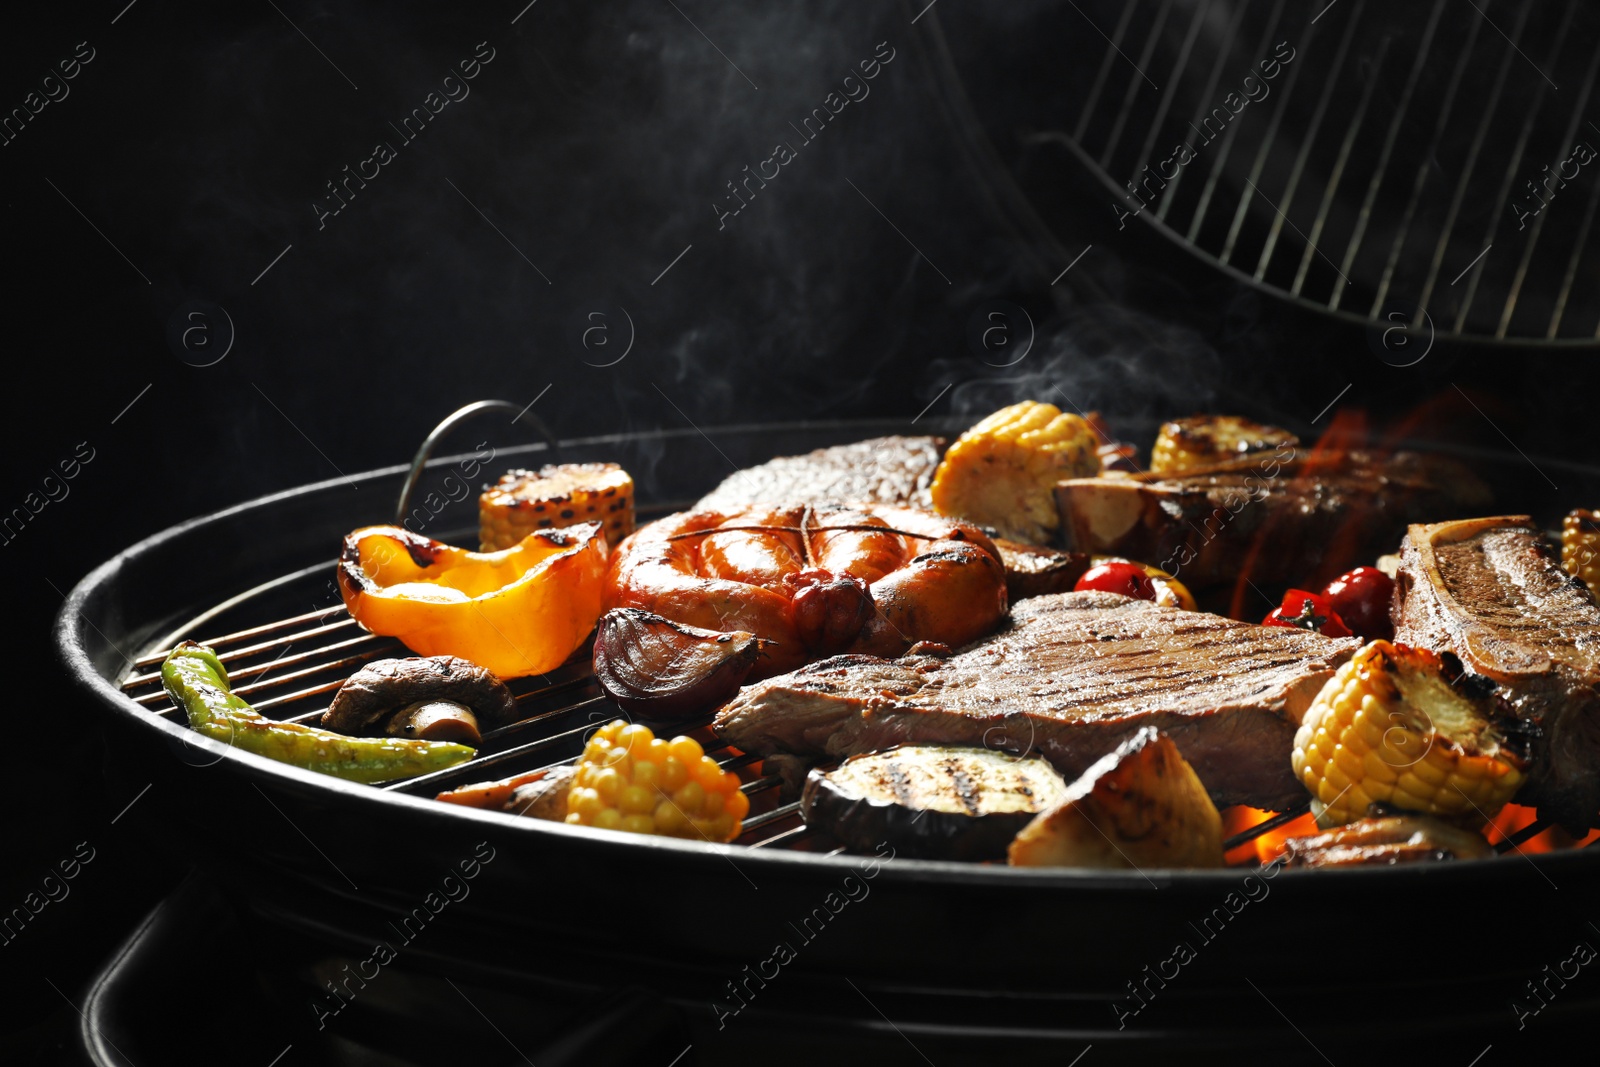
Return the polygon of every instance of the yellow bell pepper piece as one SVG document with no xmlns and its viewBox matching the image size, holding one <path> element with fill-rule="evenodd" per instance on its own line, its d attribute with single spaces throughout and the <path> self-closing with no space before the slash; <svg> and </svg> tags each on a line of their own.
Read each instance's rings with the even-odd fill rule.
<svg viewBox="0 0 1600 1067">
<path fill-rule="evenodd" d="M 533 531 L 511 548 L 481 554 L 437 542 L 392 525 L 359 528 L 345 538 L 337 573 L 342 597 L 353 618 L 371 633 L 396 637 L 420 656 L 451 655 L 462 657 L 505 679 L 546 672 L 562 664 L 584 641 L 600 616 L 603 583 L 609 552 L 600 523 Z"/>
</svg>

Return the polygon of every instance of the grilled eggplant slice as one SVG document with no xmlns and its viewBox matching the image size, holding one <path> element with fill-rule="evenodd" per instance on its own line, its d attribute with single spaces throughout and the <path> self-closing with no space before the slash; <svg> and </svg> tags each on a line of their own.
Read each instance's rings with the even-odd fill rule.
<svg viewBox="0 0 1600 1067">
<path fill-rule="evenodd" d="M 1170 739 L 1153 727 L 1145 727 L 1114 751 L 1098 761 L 1070 786 L 1060 802 L 1031 821 L 1008 847 L 1009 862 L 1016 866 L 1067 866 L 1117 869 L 1215 867 L 1223 866 L 1221 818 L 1200 780 Z"/>
<path fill-rule="evenodd" d="M 1047 762 L 984 749 L 911 745 L 850 758 L 831 771 L 812 770 L 802 794 L 801 811 L 807 825 L 825 830 L 850 848 L 870 852 L 886 841 L 901 855 L 919 858 L 983 860 L 1004 858 L 1007 843 L 1040 812 L 1065 795 L 1065 782 Z"/>
</svg>

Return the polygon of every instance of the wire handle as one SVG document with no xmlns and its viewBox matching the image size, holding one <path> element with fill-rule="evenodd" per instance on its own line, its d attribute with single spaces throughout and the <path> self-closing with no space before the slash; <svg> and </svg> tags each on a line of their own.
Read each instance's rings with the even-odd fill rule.
<svg viewBox="0 0 1600 1067">
<path fill-rule="evenodd" d="M 543 421 L 529 411 L 530 405 L 521 407 L 511 402 L 500 400 L 480 400 L 461 407 L 442 420 L 426 437 L 417 451 L 400 493 L 395 521 L 397 525 L 403 523 L 410 509 L 411 498 L 416 485 L 438 442 L 459 425 L 488 411 L 514 411 L 512 422 L 524 421 L 531 425 L 544 442 L 552 461 L 559 462 L 560 446 L 558 440 Z"/>
</svg>

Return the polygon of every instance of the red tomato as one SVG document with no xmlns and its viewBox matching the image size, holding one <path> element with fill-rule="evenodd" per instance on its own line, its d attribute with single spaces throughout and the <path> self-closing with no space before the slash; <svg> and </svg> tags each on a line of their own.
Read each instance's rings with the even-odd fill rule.
<svg viewBox="0 0 1600 1067">
<path fill-rule="evenodd" d="M 1394 587 L 1393 579 L 1376 568 L 1363 566 L 1355 569 L 1337 578 L 1326 587 L 1325 593 L 1331 607 L 1358 635 L 1367 640 L 1392 638 L 1393 626 L 1390 616 L 1390 608 Z"/>
<path fill-rule="evenodd" d="M 1133 598 L 1154 601 L 1156 597 L 1155 587 L 1143 568 L 1135 564 L 1124 562 L 1105 562 L 1090 568 L 1075 584 L 1074 591 L 1102 591 L 1115 593 Z"/>
<path fill-rule="evenodd" d="M 1285 593 L 1281 606 L 1273 610 L 1263 621 L 1263 625 L 1293 627 L 1312 630 L 1331 637 L 1352 637 L 1352 632 L 1323 596 L 1302 590 L 1292 589 Z"/>
</svg>

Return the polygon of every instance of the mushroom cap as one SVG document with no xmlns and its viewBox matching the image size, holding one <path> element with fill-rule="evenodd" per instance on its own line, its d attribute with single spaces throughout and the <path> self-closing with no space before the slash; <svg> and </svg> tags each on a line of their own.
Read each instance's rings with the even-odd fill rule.
<svg viewBox="0 0 1600 1067">
<path fill-rule="evenodd" d="M 451 701 L 468 707 L 488 726 L 504 725 L 516 719 L 516 699 L 506 685 L 489 670 L 453 655 L 379 660 L 365 666 L 352 675 L 339 690 L 322 719 L 322 727 L 358 736 L 372 731 L 390 714 L 420 701 Z"/>
</svg>

